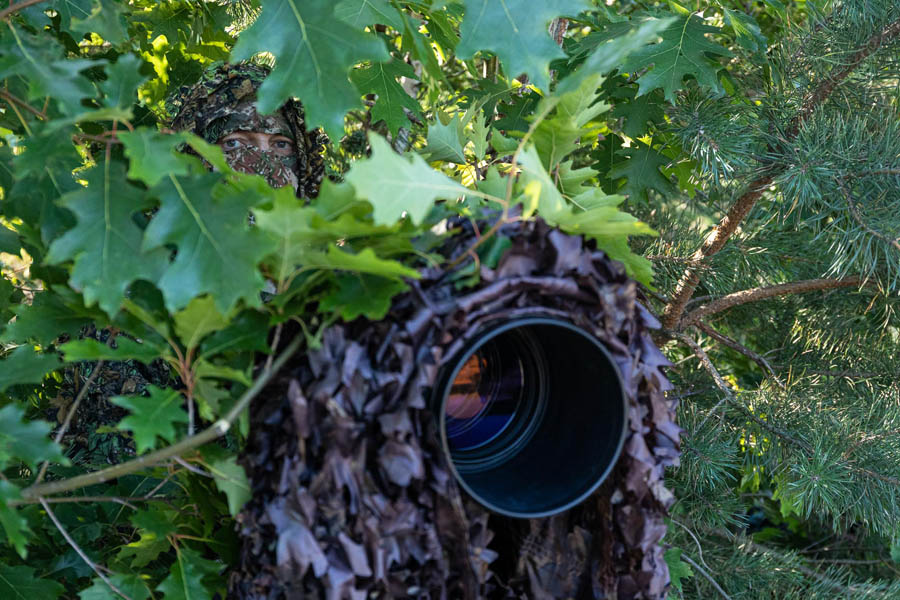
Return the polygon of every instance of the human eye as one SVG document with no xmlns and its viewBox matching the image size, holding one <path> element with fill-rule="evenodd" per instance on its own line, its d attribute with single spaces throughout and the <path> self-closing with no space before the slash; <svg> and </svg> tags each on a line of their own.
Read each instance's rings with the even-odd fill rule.
<svg viewBox="0 0 900 600">
<path fill-rule="evenodd" d="M 290 150 L 294 144 L 288 140 L 276 140 L 273 145 L 276 149 L 283 150 Z"/>
<path fill-rule="evenodd" d="M 221 143 L 223 149 L 228 150 L 233 150 L 238 148 L 241 144 L 240 140 L 236 138 L 232 138 L 226 140 Z"/>
</svg>

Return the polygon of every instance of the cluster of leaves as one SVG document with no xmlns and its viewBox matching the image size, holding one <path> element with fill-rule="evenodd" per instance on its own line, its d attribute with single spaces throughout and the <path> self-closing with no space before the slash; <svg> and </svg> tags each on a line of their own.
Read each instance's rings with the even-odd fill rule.
<svg viewBox="0 0 900 600">
<path fill-rule="evenodd" d="M 777 173 L 739 238 L 708 266 L 698 293 L 709 296 L 800 278 L 861 273 L 890 287 L 900 272 L 890 241 L 898 232 L 889 184 L 897 174 L 895 64 L 862 70 L 826 109 L 795 120 L 811 92 L 897 15 L 891 0 L 844 2 L 822 15 L 811 3 L 692 1 L 688 3 L 491 0 L 409 1 L 381 0 L 44 0 L 0 8 L 0 270 L 0 590 L 46 597 L 210 598 L 225 591 L 223 572 L 237 551 L 233 520 L 250 490 L 236 458 L 246 431 L 246 407 L 284 351 L 317 344 L 320 333 L 335 320 L 380 319 L 423 266 L 441 266 L 464 286 L 478 280 L 474 261 L 495 261 L 499 224 L 535 217 L 593 240 L 649 289 L 668 295 L 710 225 L 760 172 Z M 880 442 L 900 417 L 882 402 L 891 383 L 843 386 L 832 410 L 796 411 L 798 399 L 824 407 L 832 380 L 796 379 L 799 392 L 785 393 L 745 355 L 723 346 L 709 350 L 743 401 L 715 414 L 722 400 L 704 372 L 674 371 L 684 394 L 695 394 L 682 419 L 687 435 L 685 466 L 673 480 L 681 500 L 668 554 L 675 593 L 693 594 L 681 579 L 695 575 L 697 598 L 717 594 L 686 560 L 727 565 L 729 593 L 787 594 L 772 563 L 789 564 L 791 593 L 833 591 L 837 575 L 812 570 L 791 553 L 830 526 L 887 549 L 897 488 L 849 468 L 888 473 L 900 460 L 877 443 L 854 449 L 871 462 L 840 458 L 867 427 Z M 192 135 L 165 130 L 164 99 L 217 61 L 253 60 L 275 65 L 259 93 L 259 110 L 269 112 L 293 96 L 302 100 L 308 123 L 328 133 L 329 179 L 311 203 L 229 168 L 219 149 Z M 793 301 L 766 312 L 736 309 L 718 328 L 760 353 L 779 348 L 772 360 L 821 368 L 809 355 L 885 375 L 896 339 L 891 301 L 849 291 L 828 302 Z M 768 518 L 792 535 L 774 536 L 785 554 L 737 551 L 733 535 L 747 530 L 742 515 L 763 495 Z M 131 365 L 157 375 L 136 387 L 133 382 L 87 408 L 110 411 L 111 419 L 94 421 L 77 403 L 88 402 L 102 365 Z M 439 252 L 447 218 L 492 223 L 472 252 L 454 259 Z M 125 442 L 113 468 L 79 448 L 111 437 Z M 777 442 L 772 422 L 799 436 L 800 446 Z M 695 556 L 687 526 L 701 536 L 708 560 Z M 303 339 L 281 339 L 288 322 L 300 324 Z M 853 211 L 837 200 L 850 190 L 860 199 Z M 847 577 L 884 576 L 881 565 Z M 849 558 L 871 559 L 848 544 Z M 216 168 L 210 172 L 184 145 Z"/>
</svg>

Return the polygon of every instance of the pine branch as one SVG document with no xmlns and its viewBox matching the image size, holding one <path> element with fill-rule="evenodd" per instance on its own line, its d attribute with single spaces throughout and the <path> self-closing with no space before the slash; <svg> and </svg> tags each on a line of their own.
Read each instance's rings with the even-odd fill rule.
<svg viewBox="0 0 900 600">
<path fill-rule="evenodd" d="M 702 262 L 719 251 L 731 236 L 762 194 L 765 188 L 771 184 L 776 174 L 771 172 L 755 179 L 732 206 L 701 247 L 692 257 L 691 265 L 687 267 L 678 282 L 670 303 L 666 306 L 662 321 L 664 327 L 668 329 L 676 328 L 688 302 L 699 284 L 699 268 Z M 855 53 L 844 67 L 824 80 L 808 95 L 798 113 L 792 121 L 786 137 L 790 140 L 795 138 L 801 126 L 830 95 L 838 84 L 849 76 L 862 62 L 886 43 L 900 36 L 900 19 L 889 25 L 877 34 L 871 37 L 863 47 Z"/>
<path fill-rule="evenodd" d="M 689 313 L 681 320 L 679 328 L 695 325 L 699 320 L 708 316 L 728 309 L 738 305 L 784 295 L 857 286 L 863 282 L 857 277 L 850 277 L 841 279 L 812 279 L 745 290 L 726 295 L 700 307 Z"/>
</svg>

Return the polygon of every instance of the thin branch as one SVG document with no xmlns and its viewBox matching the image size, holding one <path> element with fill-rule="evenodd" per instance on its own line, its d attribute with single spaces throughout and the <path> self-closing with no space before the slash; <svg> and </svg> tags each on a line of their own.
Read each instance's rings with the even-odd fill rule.
<svg viewBox="0 0 900 600">
<path fill-rule="evenodd" d="M 694 325 L 701 319 L 713 314 L 726 310 L 735 306 L 783 295 L 858 286 L 863 281 L 858 277 L 849 277 L 841 279 L 811 279 L 764 287 L 754 288 L 732 293 L 712 301 L 694 310 L 686 315 L 679 324 L 681 328 Z"/>
<path fill-rule="evenodd" d="M 893 246 L 900 251 L 900 241 L 896 238 L 892 238 L 872 227 L 865 221 L 860 213 L 856 204 L 853 199 L 852 195 L 846 186 L 845 182 L 836 178 L 837 183 L 843 194 L 848 205 L 849 211 L 854 220 L 865 230 L 872 235 Z"/>
<path fill-rule="evenodd" d="M 47 120 L 47 115 L 43 112 L 36 109 L 26 102 L 4 90 L 0 90 L 0 98 L 1 98 L 12 104 L 15 103 L 33 114 L 42 120 Z"/>
<path fill-rule="evenodd" d="M 11 14 L 28 7 L 45 1 L 46 0 L 24 0 L 17 4 L 12 5 L 7 8 L 0 11 L 0 19 L 4 19 Z"/>
<path fill-rule="evenodd" d="M 46 499 L 41 498 L 40 502 L 43 507 L 54 524 L 69 544 L 84 561 L 111 590 L 126 600 L 131 600 L 131 598 L 125 594 L 118 588 L 102 573 L 97 564 L 91 560 L 71 537 L 51 509 Z"/>
<path fill-rule="evenodd" d="M 109 502 L 119 504 L 135 510 L 139 509 L 131 503 L 138 502 L 169 502 L 171 498 L 163 497 L 152 497 L 149 495 L 140 497 L 101 496 L 70 496 L 49 498 L 23 499 L 15 499 L 7 502 L 7 506 L 16 506 L 30 504 L 35 504 L 45 501 L 52 504 L 59 503 L 82 503 Z"/>
<path fill-rule="evenodd" d="M 709 573 L 683 552 L 680 557 L 689 564 L 708 580 L 717 592 L 726 600 L 731 600 L 731 598 L 712 577 Z"/>
<path fill-rule="evenodd" d="M 703 245 L 692 256 L 691 264 L 685 270 L 677 284 L 671 302 L 666 306 L 662 322 L 665 328 L 675 329 L 680 320 L 686 305 L 699 284 L 699 270 L 703 261 L 719 251 L 736 230 L 741 221 L 745 218 L 765 190 L 773 182 L 776 172 L 770 172 L 759 177 L 750 184 L 707 238 Z M 843 68 L 827 77 L 808 95 L 798 113 L 792 122 L 787 134 L 788 139 L 795 138 L 802 125 L 831 94 L 839 83 L 845 79 L 867 58 L 887 42 L 900 35 L 900 21 L 895 21 L 867 41 L 863 48 L 854 54 Z"/>
<path fill-rule="evenodd" d="M 67 431 L 76 412 L 81 402 L 86 395 L 88 390 L 94 382 L 99 374 L 101 368 L 104 364 L 105 360 L 99 360 L 87 381 L 86 381 L 77 395 L 73 403 L 66 414 L 65 420 L 56 435 L 54 440 L 58 445 Z M 36 478 L 34 484 L 38 484 L 43 480 L 50 462 L 46 460 L 42 465 Z"/>
<path fill-rule="evenodd" d="M 700 321 L 695 324 L 699 329 L 714 339 L 728 347 L 746 356 L 755 362 L 765 371 L 770 375 L 780 388 L 785 389 L 785 386 L 767 360 L 759 354 L 747 348 L 731 338 L 717 331 L 704 322 Z"/>
<path fill-rule="evenodd" d="M 272 377 L 300 347 L 304 340 L 304 336 L 296 336 L 273 363 L 270 369 L 264 370 L 224 417 L 197 434 L 182 440 L 172 445 L 124 463 L 99 471 L 62 480 L 30 486 L 22 491 L 23 498 L 34 498 L 78 489 L 87 486 L 107 482 L 177 456 L 219 438 L 229 431 L 232 425 L 243 411 L 268 383 Z"/>
<path fill-rule="evenodd" d="M 697 429 L 701 429 L 707 421 L 718 409 L 725 401 L 730 401 L 739 405 L 730 387 L 725 381 L 711 361 L 707 354 L 698 343 L 688 336 L 682 333 L 674 331 L 666 331 L 665 333 L 670 336 L 683 342 L 691 348 L 704 367 L 712 376 L 717 386 L 723 392 L 724 396 L 708 413 L 698 426 Z"/>
</svg>

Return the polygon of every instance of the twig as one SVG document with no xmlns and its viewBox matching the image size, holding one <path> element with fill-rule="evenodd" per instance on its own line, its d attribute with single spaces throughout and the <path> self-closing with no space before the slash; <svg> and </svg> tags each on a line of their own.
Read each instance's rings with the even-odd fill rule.
<svg viewBox="0 0 900 600">
<path fill-rule="evenodd" d="M 709 573 L 688 556 L 682 552 L 681 556 L 680 558 L 684 560 L 705 577 L 721 596 L 727 600 L 731 600 L 731 598 L 712 577 Z"/>
<path fill-rule="evenodd" d="M 68 503 L 109 502 L 119 504 L 135 510 L 139 509 L 131 503 L 136 502 L 169 502 L 171 499 L 164 497 L 152 497 L 149 495 L 141 497 L 130 497 L 106 496 L 101 496 L 70 496 L 50 498 L 24 499 L 17 499 L 7 502 L 7 506 L 15 506 L 40 503 L 42 500 L 51 503 Z"/>
<path fill-rule="evenodd" d="M 699 329 L 714 339 L 740 353 L 746 356 L 755 362 L 765 371 L 769 374 L 779 387 L 785 390 L 785 386 L 766 359 L 757 353 L 747 348 L 731 338 L 717 331 L 702 321 L 700 321 L 695 324 Z"/>
<path fill-rule="evenodd" d="M 283 323 L 279 323 L 276 327 L 275 331 L 273 335 L 273 340 L 271 346 L 271 352 L 267 358 L 265 363 L 264 370 L 268 370 L 271 366 L 272 361 L 275 355 L 275 353 L 278 347 L 283 326 Z"/>
<path fill-rule="evenodd" d="M 198 475 L 208 478 L 214 477 L 209 473 L 201 469 L 190 464 L 183 459 L 178 456 L 174 457 L 174 461 L 189 471 Z"/>
<path fill-rule="evenodd" d="M 34 498 L 69 491 L 115 479 L 179 455 L 225 435 L 243 410 L 248 406 L 252 399 L 260 393 L 272 377 L 299 348 L 305 339 L 303 336 L 297 336 L 273 363 L 269 370 L 264 370 L 224 417 L 197 434 L 182 440 L 172 445 L 124 463 L 91 473 L 57 481 L 30 486 L 22 491 L 23 498 Z"/>
<path fill-rule="evenodd" d="M 669 516 L 669 520 L 683 528 L 693 539 L 697 546 L 700 561 L 707 569 L 712 570 L 705 562 L 703 555 L 702 546 L 699 540 L 692 530 L 682 523 L 675 519 Z"/>
<path fill-rule="evenodd" d="M 848 204 L 849 211 L 854 220 L 865 230 L 872 235 L 893 246 L 900 251 L 900 240 L 893 238 L 893 239 L 876 229 L 870 226 L 862 217 L 852 197 L 852 195 L 842 180 L 836 179 L 837 183 L 843 194 Z"/>
<path fill-rule="evenodd" d="M 677 284 L 671 302 L 666 306 L 662 321 L 665 328 L 674 329 L 680 320 L 686 305 L 699 284 L 699 268 L 705 259 L 717 253 L 725 244 L 755 204 L 766 188 L 773 182 L 776 172 L 769 172 L 755 179 L 735 202 L 704 243 L 692 256 L 691 264 L 685 270 Z M 884 44 L 900 34 L 900 21 L 896 21 L 868 40 L 864 47 L 852 56 L 844 68 L 825 79 L 807 97 L 797 115 L 793 120 L 787 134 L 788 139 L 795 138 L 802 124 L 812 115 L 816 108 L 828 98 L 836 86 L 847 77 L 869 56 Z"/>
<path fill-rule="evenodd" d="M 0 98 L 2 98 L 8 102 L 17 104 L 42 120 L 47 120 L 47 115 L 43 112 L 36 109 L 26 102 L 4 90 L 0 90 Z"/>
<path fill-rule="evenodd" d="M 841 279 L 817 279 L 805 280 L 750 289 L 732 293 L 712 301 L 696 309 L 684 316 L 679 325 L 680 329 L 695 324 L 701 319 L 738 305 L 784 295 L 857 286 L 863 282 L 859 277 L 849 277 Z"/>
<path fill-rule="evenodd" d="M 707 354 L 698 343 L 688 336 L 680 332 L 668 330 L 664 332 L 670 336 L 681 341 L 690 347 L 702 364 L 712 376 L 717 386 L 723 392 L 724 396 L 708 413 L 698 426 L 697 429 L 701 429 L 707 421 L 718 409 L 725 401 L 730 401 L 739 405 L 729 386 L 719 373 L 709 358 Z"/>
<path fill-rule="evenodd" d="M 75 414 L 87 392 L 98 376 L 101 368 L 104 364 L 105 360 L 99 360 L 96 365 L 90 376 L 77 395 L 73 403 L 67 412 L 63 423 L 56 435 L 54 441 L 59 444 L 68 429 Z M 36 478 L 34 484 L 39 484 L 43 479 L 49 466 L 49 461 L 44 461 Z"/>
<path fill-rule="evenodd" d="M 24 0 L 17 4 L 12 5 L 7 8 L 0 11 L 0 19 L 4 19 L 11 14 L 28 7 L 39 3 L 45 0 Z"/>
<path fill-rule="evenodd" d="M 69 544 L 84 561 L 111 590 L 126 600 L 131 600 L 131 598 L 125 594 L 112 583 L 100 570 L 97 564 L 91 560 L 71 537 L 57 518 L 50 507 L 46 499 L 40 497 L 40 502 L 43 507 L 57 528 Z"/>
</svg>

